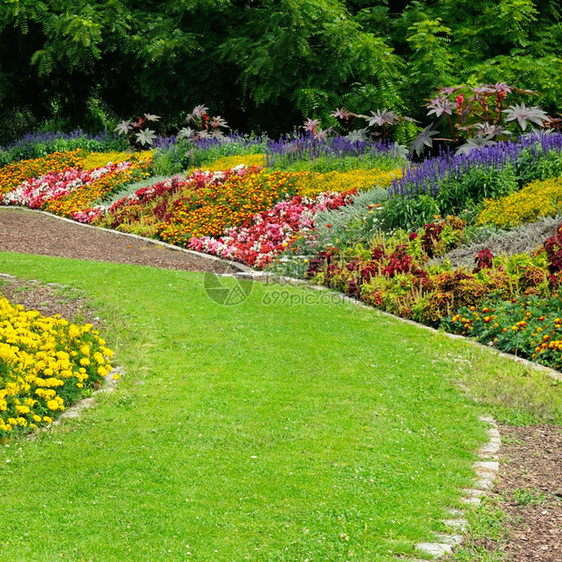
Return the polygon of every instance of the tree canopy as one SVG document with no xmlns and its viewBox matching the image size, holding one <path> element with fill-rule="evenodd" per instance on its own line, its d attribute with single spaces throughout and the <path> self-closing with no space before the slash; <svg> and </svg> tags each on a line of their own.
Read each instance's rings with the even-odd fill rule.
<svg viewBox="0 0 562 562">
<path fill-rule="evenodd" d="M 0 141 L 45 124 L 62 128 L 81 126 L 99 130 L 107 118 L 128 118 L 148 111 L 162 115 L 167 128 L 179 126 L 186 113 L 196 104 L 205 104 L 239 130 L 276 133 L 290 130 L 306 117 L 326 118 L 337 106 L 360 112 L 385 108 L 419 118 L 422 104 L 440 86 L 502 82 L 541 92 L 538 101 L 551 114 L 560 113 L 562 85 L 562 25 L 559 2 L 554 0 L 172 0 L 136 2 L 129 0 L 90 1 L 62 0 L 7 0 L 0 5 L 0 113 L 4 124 Z"/>
</svg>

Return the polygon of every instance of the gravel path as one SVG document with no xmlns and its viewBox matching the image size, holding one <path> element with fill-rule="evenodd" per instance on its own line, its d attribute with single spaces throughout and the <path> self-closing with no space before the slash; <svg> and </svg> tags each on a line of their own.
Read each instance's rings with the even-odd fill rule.
<svg viewBox="0 0 562 562">
<path fill-rule="evenodd" d="M 115 231 L 90 228 L 80 224 L 63 220 L 46 214 L 17 208 L 0 208 L 0 251 L 10 251 L 62 257 L 152 266 L 162 268 L 195 271 L 211 271 L 219 273 L 233 273 L 239 268 L 229 267 L 223 261 L 173 249 L 144 240 L 131 237 Z"/>
</svg>

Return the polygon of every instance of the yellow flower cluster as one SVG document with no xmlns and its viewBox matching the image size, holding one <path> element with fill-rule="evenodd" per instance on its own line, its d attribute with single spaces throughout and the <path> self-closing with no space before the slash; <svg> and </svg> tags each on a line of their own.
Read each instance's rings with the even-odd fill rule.
<svg viewBox="0 0 562 562">
<path fill-rule="evenodd" d="M 8 435 L 18 430 L 27 431 L 52 423 L 54 417 L 83 395 L 85 389 L 100 386 L 102 379 L 113 370 L 109 360 L 114 355 L 90 323 L 80 326 L 70 323 L 59 316 L 45 317 L 35 310 L 26 310 L 20 305 L 13 306 L 7 299 L 0 296 L 0 441 L 6 439 Z"/>
<path fill-rule="evenodd" d="M 494 225 L 501 228 L 518 226 L 526 222 L 535 222 L 539 217 L 548 216 L 554 216 L 562 211 L 562 177 L 541 181 L 536 181 L 529 184 L 518 192 L 493 200 L 485 200 L 476 221 L 477 225 Z"/>
<path fill-rule="evenodd" d="M 328 191 L 335 192 L 342 192 L 356 189 L 359 191 L 366 191 L 378 187 L 387 188 L 395 178 L 401 177 L 402 173 L 402 169 L 397 169 L 389 171 L 384 171 L 377 169 L 366 170 L 364 169 L 357 169 L 343 172 L 337 171 L 332 171 L 325 173 L 319 173 L 309 172 L 305 173 L 298 183 L 300 193 L 304 196 L 312 197 Z"/>
<path fill-rule="evenodd" d="M 116 163 L 128 160 L 131 158 L 131 153 L 112 151 L 110 152 L 98 152 L 84 153 L 80 167 L 82 170 L 91 170 L 105 166 L 109 163 Z"/>
<path fill-rule="evenodd" d="M 205 171 L 223 171 L 228 170 L 240 165 L 245 165 L 246 167 L 250 167 L 254 165 L 259 166 L 265 166 L 266 160 L 265 154 L 249 154 L 247 155 L 241 155 L 229 156 L 218 159 L 209 164 L 202 165 L 198 169 Z M 198 168 L 192 168 L 189 172 L 190 174 Z"/>
</svg>

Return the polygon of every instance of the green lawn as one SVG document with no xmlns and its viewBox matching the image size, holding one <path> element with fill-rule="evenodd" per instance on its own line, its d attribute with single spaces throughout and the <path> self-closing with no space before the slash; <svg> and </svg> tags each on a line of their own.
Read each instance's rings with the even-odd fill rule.
<svg viewBox="0 0 562 562">
<path fill-rule="evenodd" d="M 514 408 L 528 416 L 552 415 L 557 391 L 544 376 L 528 377 L 528 369 L 457 341 L 344 302 L 320 302 L 323 292 L 255 284 L 248 300 L 237 306 L 220 306 L 206 296 L 201 274 L 0 252 L 0 271 L 48 282 L 64 283 L 85 291 L 105 323 L 102 335 L 117 352 L 117 362 L 127 369 L 115 393 L 99 397 L 96 407 L 33 440 L 10 444 L 0 452 L 1 561 L 112 560 L 390 560 L 394 554 L 414 554 L 413 545 L 442 530 L 448 508 L 457 506 L 461 489 L 472 482 L 473 453 L 485 439 L 486 426 L 477 420 L 481 413 L 514 411 L 494 405 L 510 393 L 521 395 L 511 382 L 521 380 L 535 395 L 540 386 L 545 399 L 529 414 L 526 402 Z M 497 365 L 507 386 L 485 385 L 492 364 Z M 459 377 L 484 397 L 480 403 L 464 395 L 456 383 Z M 271 304 L 272 290 L 287 291 L 288 299 Z"/>
</svg>

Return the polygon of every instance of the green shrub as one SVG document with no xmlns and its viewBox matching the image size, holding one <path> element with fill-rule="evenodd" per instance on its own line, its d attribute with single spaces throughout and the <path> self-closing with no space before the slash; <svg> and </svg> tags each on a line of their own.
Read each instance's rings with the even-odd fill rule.
<svg viewBox="0 0 562 562">
<path fill-rule="evenodd" d="M 383 209 L 381 218 L 383 228 L 387 231 L 399 228 L 412 229 L 432 221 L 437 216 L 441 215 L 441 209 L 437 200 L 429 195 L 423 194 L 414 198 L 408 198 L 400 196 L 396 196 L 390 199 L 385 205 Z"/>
<path fill-rule="evenodd" d="M 484 167 L 472 167 L 459 177 L 451 178 L 445 178 L 440 184 L 439 195 L 435 198 L 442 214 L 457 214 L 466 209 L 473 207 L 484 199 L 492 199 L 515 192 L 519 187 L 514 169 L 509 165 L 504 168 Z"/>
</svg>

